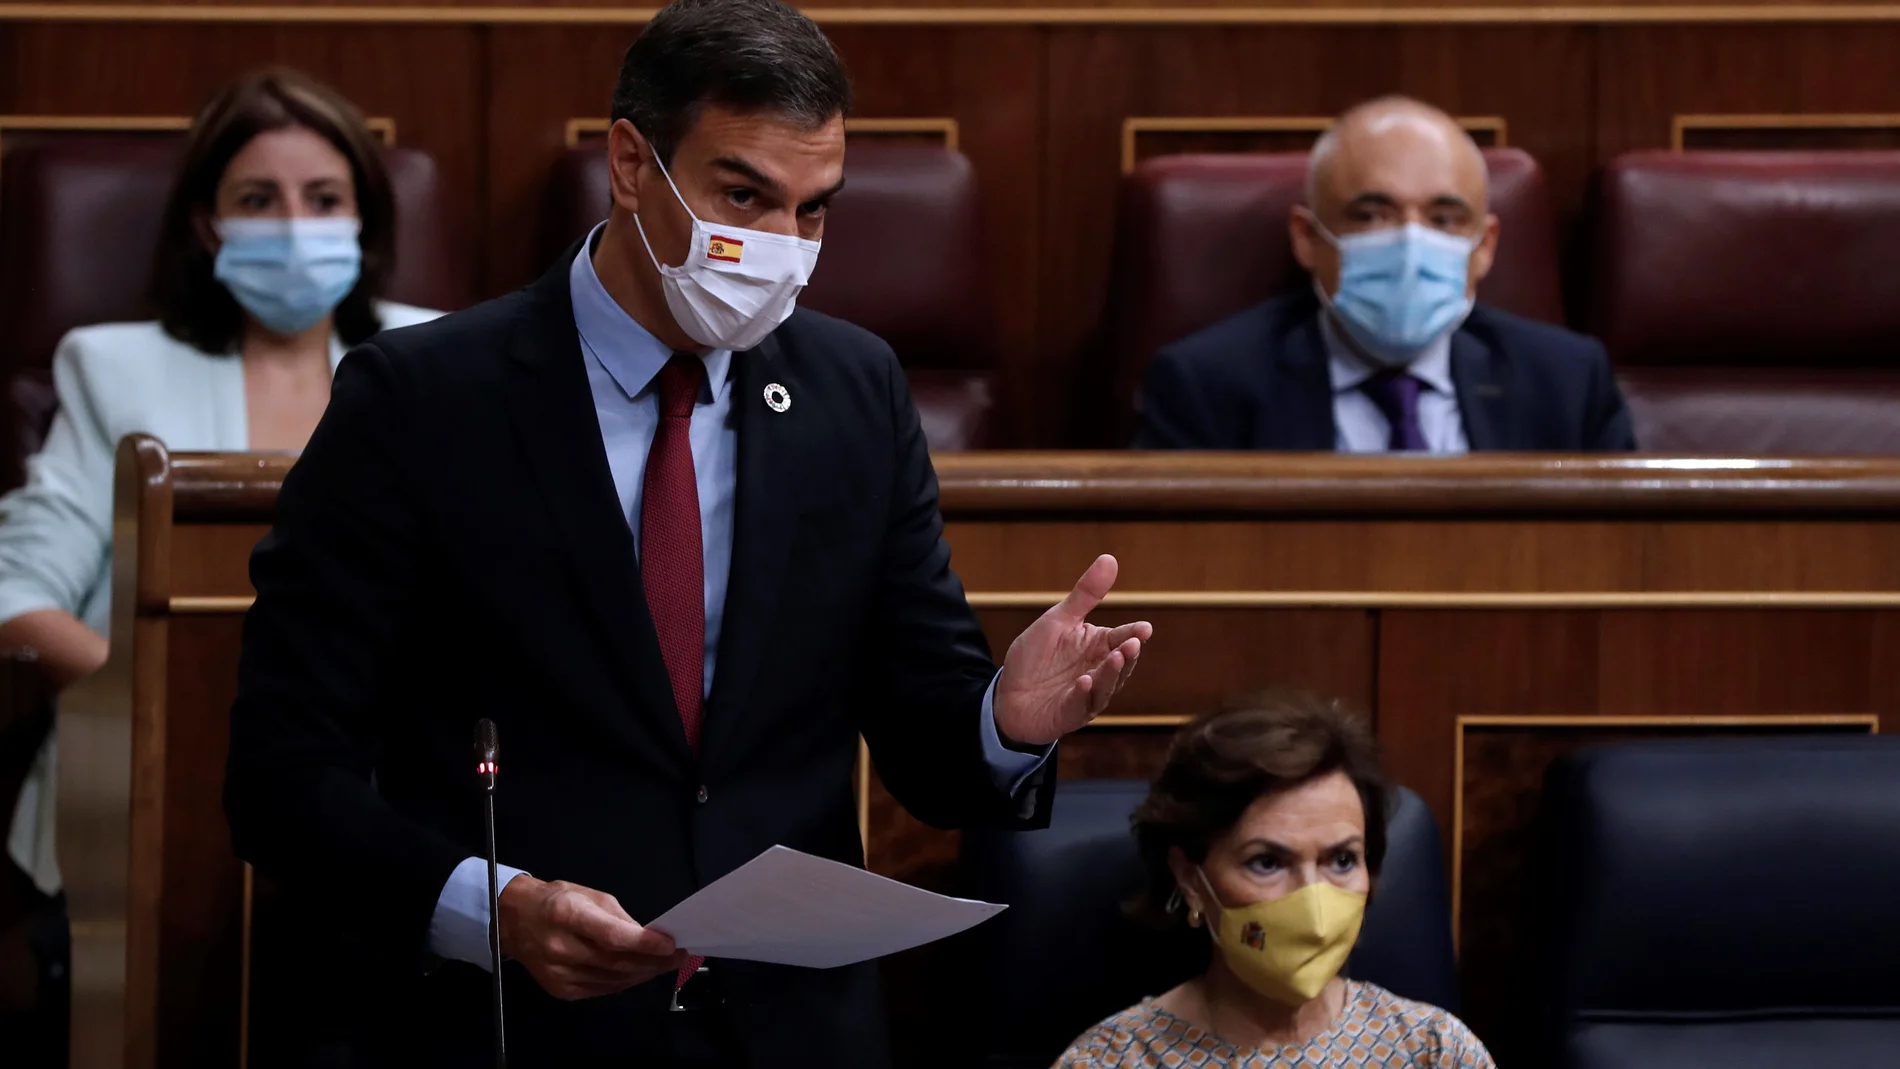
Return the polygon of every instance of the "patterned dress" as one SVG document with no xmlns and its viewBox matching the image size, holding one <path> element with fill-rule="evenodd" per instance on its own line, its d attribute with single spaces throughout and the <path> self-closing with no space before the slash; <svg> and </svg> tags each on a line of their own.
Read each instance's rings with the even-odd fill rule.
<svg viewBox="0 0 1900 1069">
<path fill-rule="evenodd" d="M 1373 984 L 1348 980 L 1344 1008 L 1329 1030 L 1298 1047 L 1243 1052 L 1218 1037 L 1188 1023 L 1149 1000 L 1105 1020 L 1081 1036 L 1059 1060 L 1055 1069 L 1340 1069 L 1496 1069 L 1488 1051 L 1463 1023 L 1443 1009 L 1401 998 Z"/>
</svg>

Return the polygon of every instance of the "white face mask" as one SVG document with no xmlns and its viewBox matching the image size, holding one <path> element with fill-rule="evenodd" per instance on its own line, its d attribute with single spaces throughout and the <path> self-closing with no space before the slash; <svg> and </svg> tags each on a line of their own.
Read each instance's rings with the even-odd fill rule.
<svg viewBox="0 0 1900 1069">
<path fill-rule="evenodd" d="M 636 213 L 635 224 L 661 279 L 669 309 L 681 330 L 697 342 L 715 349 L 742 351 L 755 347 L 791 315 L 799 292 L 805 287 L 816 263 L 821 243 L 779 234 L 706 223 L 695 216 L 662 164 L 660 170 L 693 223 L 686 263 L 676 267 L 659 263 Z"/>
</svg>

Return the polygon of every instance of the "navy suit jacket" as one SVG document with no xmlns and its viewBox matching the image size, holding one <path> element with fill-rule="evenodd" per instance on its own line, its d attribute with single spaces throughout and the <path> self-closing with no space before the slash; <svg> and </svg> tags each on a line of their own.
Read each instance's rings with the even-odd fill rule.
<svg viewBox="0 0 1900 1069">
<path fill-rule="evenodd" d="M 1146 371 L 1138 403 L 1142 422 L 1135 448 L 1160 449 L 1327 451 L 1335 450 L 1334 396 L 1320 324 L 1319 300 L 1307 292 L 1271 299 L 1159 350 Z M 1467 441 L 1472 451 L 1613 451 L 1636 449 L 1631 421 L 1602 345 L 1593 339 L 1478 304 L 1452 338 L 1450 364 Z"/>
</svg>

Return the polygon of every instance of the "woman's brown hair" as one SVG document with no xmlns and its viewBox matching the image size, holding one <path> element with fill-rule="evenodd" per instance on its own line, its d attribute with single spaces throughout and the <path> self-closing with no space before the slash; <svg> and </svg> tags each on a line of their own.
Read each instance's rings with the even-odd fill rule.
<svg viewBox="0 0 1900 1069">
<path fill-rule="evenodd" d="M 245 314 L 229 291 L 214 278 L 215 253 L 204 245 L 199 219 L 215 214 L 217 189 L 231 160 L 258 134 L 294 127 L 307 128 L 332 144 L 350 163 L 360 219 L 361 270 L 357 284 L 333 312 L 335 332 L 347 346 L 362 342 L 381 328 L 374 305 L 394 264 L 394 200 L 379 145 L 356 107 L 329 87 L 292 70 L 272 69 L 255 73 L 224 89 L 202 109 L 194 121 L 178 174 L 167 200 L 155 256 L 151 293 L 166 333 L 212 355 L 234 352 L 240 339 Z"/>
<path fill-rule="evenodd" d="M 1340 702 L 1297 691 L 1279 690 L 1235 700 L 1190 722 L 1173 740 L 1164 769 L 1131 819 L 1145 871 L 1145 888 L 1133 908 L 1148 919 L 1164 923 L 1177 885 L 1167 859 L 1175 847 L 1196 865 L 1204 861 L 1213 842 L 1233 827 L 1256 799 L 1343 771 L 1358 792 L 1365 815 L 1365 861 L 1371 876 L 1378 876 L 1386 850 L 1388 785 L 1367 720 Z"/>
</svg>

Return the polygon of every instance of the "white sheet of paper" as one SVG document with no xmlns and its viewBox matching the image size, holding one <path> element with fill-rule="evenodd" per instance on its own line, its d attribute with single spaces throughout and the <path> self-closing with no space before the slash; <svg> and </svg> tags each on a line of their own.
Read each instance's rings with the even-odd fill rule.
<svg viewBox="0 0 1900 1069">
<path fill-rule="evenodd" d="M 829 969 L 887 955 L 956 934 L 1002 912 L 1007 906 L 938 895 L 851 866 L 776 845 L 656 918 L 646 926 L 670 934 L 679 948 L 706 957 L 757 961 Z"/>
</svg>

